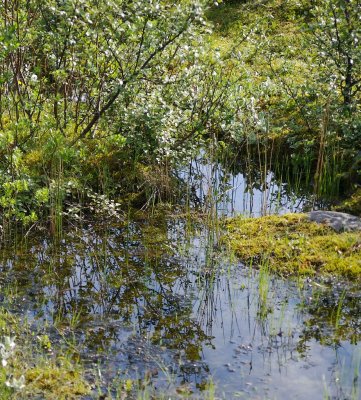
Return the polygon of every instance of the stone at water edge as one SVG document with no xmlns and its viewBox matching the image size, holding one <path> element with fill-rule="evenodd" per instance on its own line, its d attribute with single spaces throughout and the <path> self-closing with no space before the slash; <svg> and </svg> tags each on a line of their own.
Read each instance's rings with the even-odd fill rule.
<svg viewBox="0 0 361 400">
<path fill-rule="evenodd" d="M 361 218 L 346 213 L 333 211 L 311 211 L 308 215 L 310 220 L 318 223 L 324 223 L 333 228 L 336 232 L 361 230 Z"/>
</svg>

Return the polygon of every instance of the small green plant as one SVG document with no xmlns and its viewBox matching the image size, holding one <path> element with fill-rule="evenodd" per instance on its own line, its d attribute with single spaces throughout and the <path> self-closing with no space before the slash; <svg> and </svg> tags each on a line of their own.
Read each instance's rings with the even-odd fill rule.
<svg viewBox="0 0 361 400">
<path fill-rule="evenodd" d="M 270 306 L 268 301 L 269 294 L 270 274 L 268 261 L 266 255 L 262 261 L 259 268 L 258 283 L 258 314 L 261 320 L 262 320 L 269 314 L 270 310 Z"/>
</svg>

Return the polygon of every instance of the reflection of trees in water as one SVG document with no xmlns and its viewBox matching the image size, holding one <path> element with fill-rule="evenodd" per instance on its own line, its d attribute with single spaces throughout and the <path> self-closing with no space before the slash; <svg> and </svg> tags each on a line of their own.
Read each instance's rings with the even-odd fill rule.
<svg viewBox="0 0 361 400">
<path fill-rule="evenodd" d="M 302 339 L 300 341 L 298 347 L 298 351 L 302 353 L 310 340 L 314 339 L 325 345 L 340 345 L 342 341 L 347 341 L 353 344 L 357 344 L 361 338 L 361 298 L 358 287 L 330 286 L 332 287 L 321 290 L 315 290 L 312 297 L 312 300 L 303 306 L 306 312 L 306 319 L 303 325 Z"/>
<path fill-rule="evenodd" d="M 13 264 L 13 278 L 18 280 L 19 292 L 28 293 L 29 306 L 38 317 L 45 318 L 66 333 L 70 324 L 85 349 L 83 353 L 91 353 L 109 349 L 122 352 L 121 347 L 131 342 L 123 335 L 124 330 L 133 331 L 140 337 L 147 337 L 149 346 L 159 353 L 161 348 L 174 349 L 185 360 L 180 364 L 174 361 L 179 373 L 184 381 L 191 380 L 191 375 L 202 375 L 209 369 L 201 360 L 201 347 L 211 340 L 196 319 L 192 318 L 193 306 L 191 299 L 193 289 L 190 284 L 189 273 L 174 255 L 167 240 L 165 227 L 155 228 L 132 225 L 126 228 L 100 232 L 90 229 L 66 237 L 66 243 L 55 249 L 49 242 L 38 245 L 31 258 L 24 258 L 21 263 Z M 126 362 L 142 362 L 138 357 L 125 357 Z"/>
<path fill-rule="evenodd" d="M 330 290 L 314 289 L 312 293 L 305 289 L 305 298 L 313 297 L 313 301 L 305 302 L 299 313 L 295 313 L 295 302 L 287 300 L 298 298 L 299 288 L 270 275 L 266 302 L 267 314 L 259 314 L 261 284 L 258 272 L 235 268 L 225 273 L 219 272 L 220 268 L 229 267 L 229 257 L 219 253 L 206 228 L 184 235 L 186 225 L 182 223 L 153 227 L 145 222 L 103 231 L 93 228 L 85 229 L 66 236 L 66 242 L 59 247 L 52 246 L 49 242 L 40 242 L 32 248 L 1 255 L 0 267 L 7 275 L 8 284 L 17 281 L 19 299 L 25 299 L 20 307 L 32 309 L 42 326 L 44 318 L 64 335 L 71 337 L 75 333 L 81 354 L 86 363 L 95 362 L 114 373 L 120 369 L 140 377 L 148 375 L 158 384 L 162 374 L 154 372 L 164 367 L 181 382 L 201 385 L 210 373 L 204 353 L 213 347 L 215 356 L 219 356 L 219 337 L 235 342 L 226 349 L 231 365 L 226 367 L 209 360 L 211 367 L 222 368 L 229 373 L 233 369 L 254 380 L 261 376 L 285 373 L 298 353 L 307 356 L 315 339 L 328 346 L 343 341 L 357 341 L 360 337 L 360 305 L 358 292 L 335 287 Z M 184 249 L 177 248 L 183 256 L 176 256 L 174 243 L 182 242 Z M 49 328 L 45 333 L 53 339 L 59 333 Z"/>
<path fill-rule="evenodd" d="M 305 185 L 303 171 L 292 171 L 292 165 L 285 149 L 278 149 L 279 158 L 271 159 L 271 155 L 260 154 L 257 149 L 251 147 L 246 151 L 240 151 L 236 154 L 216 156 L 203 153 L 191 161 L 187 169 L 179 174 L 183 182 L 183 190 L 182 194 L 187 193 L 187 200 L 194 206 L 201 207 L 205 210 L 211 210 L 214 206 L 232 213 L 235 207 L 237 211 L 253 214 L 265 214 L 271 210 L 276 211 L 282 209 L 302 210 L 305 205 L 309 207 L 316 201 L 316 206 L 322 209 L 325 205 L 321 200 L 315 200 L 309 180 Z"/>
</svg>

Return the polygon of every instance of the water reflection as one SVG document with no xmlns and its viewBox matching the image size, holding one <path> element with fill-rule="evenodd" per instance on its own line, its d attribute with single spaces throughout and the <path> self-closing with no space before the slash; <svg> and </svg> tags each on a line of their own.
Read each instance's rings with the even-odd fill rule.
<svg viewBox="0 0 361 400">
<path fill-rule="evenodd" d="M 149 221 L 130 222 L 116 227 L 90 226 L 68 233 L 60 246 L 52 244 L 50 240 L 39 240 L 15 251 L 3 252 L 0 264 L 2 276 L 8 286 L 17 286 L 15 302 L 4 302 L 21 315 L 25 315 L 55 342 L 62 335 L 76 338 L 80 355 L 89 367 L 95 364 L 101 368 L 107 384 L 120 375 L 144 378 L 176 396 L 176 388 L 183 384 L 193 392 L 193 397 L 202 397 L 200 390 L 211 377 L 216 382 L 219 396 L 225 398 L 274 399 L 321 399 L 328 395 L 334 399 L 353 398 L 361 386 L 357 376 L 360 370 L 360 303 L 357 289 L 333 282 L 283 281 L 263 271 L 252 271 L 235 262 L 216 248 L 208 230 L 201 225 L 190 228 L 187 220 L 160 220 L 152 225 Z"/>
<path fill-rule="evenodd" d="M 277 174 L 268 166 L 260 165 L 256 162 L 253 166 L 251 161 L 247 164 L 242 163 L 242 159 L 236 158 L 230 162 L 228 168 L 224 163 L 217 161 L 211 161 L 202 153 L 190 162 L 188 168 L 181 171 L 179 175 L 186 183 L 190 205 L 206 210 L 215 209 L 218 215 L 232 215 L 239 214 L 257 217 L 263 215 L 307 211 L 314 209 L 321 209 L 327 207 L 327 203 L 313 195 L 312 186 L 301 186 L 301 182 L 285 182 L 281 174 Z"/>
</svg>

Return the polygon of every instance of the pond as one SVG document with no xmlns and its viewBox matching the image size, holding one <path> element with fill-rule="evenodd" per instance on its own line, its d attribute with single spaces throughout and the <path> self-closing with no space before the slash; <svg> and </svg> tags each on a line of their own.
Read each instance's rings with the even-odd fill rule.
<svg viewBox="0 0 361 400">
<path fill-rule="evenodd" d="M 64 337 L 73 344 L 74 357 L 80 357 L 89 371 L 88 378 L 112 398 L 117 396 L 116 383 L 128 379 L 134 382 L 147 382 L 146 387 L 139 383 L 138 396 L 163 398 L 286 399 L 358 399 L 360 394 L 361 344 L 361 305 L 359 288 L 355 284 L 329 279 L 294 278 L 285 280 L 270 274 L 266 268 L 248 268 L 222 249 L 217 240 L 221 229 L 218 223 L 206 223 L 194 213 L 167 216 L 159 213 L 152 217 L 126 217 L 121 221 L 108 220 L 76 225 L 66 231 L 58 244 L 44 236 L 35 236 L 11 249 L 3 249 L 0 264 L 2 287 L 12 288 L 2 294 L 3 306 L 29 322 L 35 331 L 48 336 L 55 347 Z M 196 179 L 193 168 L 199 168 L 200 185 L 193 181 L 189 184 L 193 205 L 202 209 L 215 205 L 210 220 L 237 212 L 254 215 L 272 212 L 296 211 L 316 206 L 309 198 L 301 198 L 291 192 L 285 184 L 274 182 L 272 172 L 267 173 L 267 185 L 244 192 L 248 184 L 245 176 L 227 174 L 214 165 L 194 163 L 190 166 L 191 174 L 183 173 L 184 180 Z M 95 390 L 89 398 L 101 398 Z"/>
<path fill-rule="evenodd" d="M 255 217 L 270 214 L 282 214 L 290 212 L 298 212 L 315 209 L 327 208 L 329 201 L 319 198 L 313 194 L 311 186 L 299 183 L 301 173 L 292 180 L 283 181 L 282 173 L 278 174 L 263 165 L 255 166 L 250 170 L 242 164 L 238 165 L 238 158 L 232 161 L 228 167 L 219 162 L 209 161 L 209 157 L 205 157 L 203 152 L 191 162 L 188 167 L 177 174 L 186 184 L 186 188 L 189 188 L 188 196 L 193 207 L 200 206 L 208 212 L 210 209 L 216 212 L 217 216 L 232 216 L 240 214 Z M 254 162 L 249 159 L 249 163 Z"/>
</svg>

